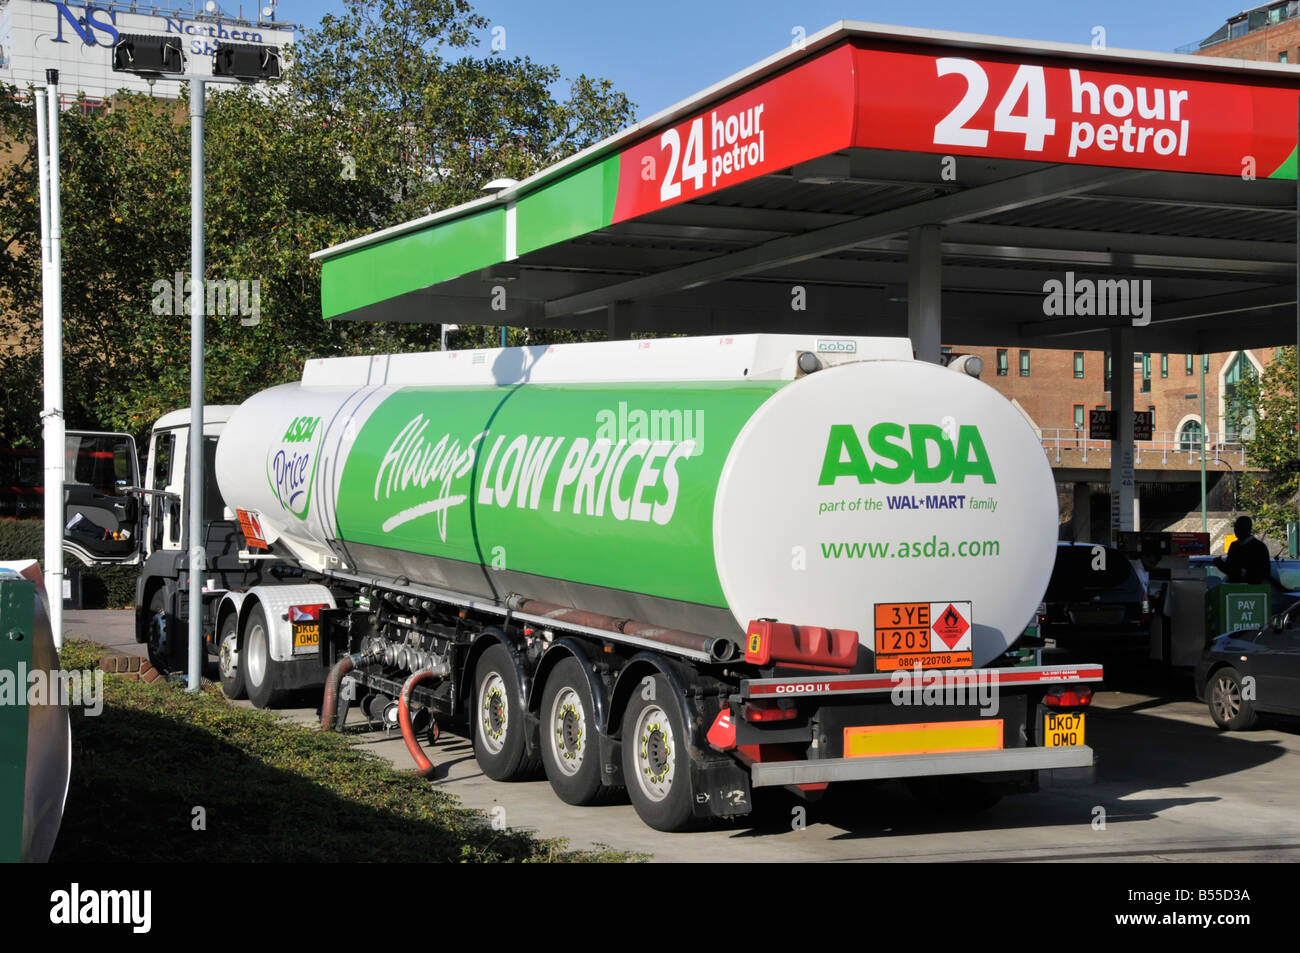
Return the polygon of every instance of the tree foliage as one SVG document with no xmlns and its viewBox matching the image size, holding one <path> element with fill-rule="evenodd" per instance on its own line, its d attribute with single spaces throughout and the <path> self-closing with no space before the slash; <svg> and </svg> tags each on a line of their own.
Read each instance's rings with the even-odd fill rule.
<svg viewBox="0 0 1300 953">
<path fill-rule="evenodd" d="M 272 384 L 298 378 L 305 358 L 437 348 L 438 325 L 387 325 L 321 320 L 316 250 L 477 197 L 493 177 L 520 178 L 623 127 L 632 117 L 632 105 L 606 81 L 579 76 L 562 102 L 551 93 L 560 78 L 557 69 L 495 51 L 473 54 L 486 21 L 462 0 L 350 0 L 342 16 L 325 16 L 317 29 L 303 31 L 284 81 L 270 88 L 210 88 L 206 108 L 206 277 L 260 283 L 260 321 L 211 314 L 206 320 L 207 403 L 235 403 Z M 185 281 L 189 267 L 189 104 L 124 93 L 105 116 L 66 110 L 61 121 L 65 410 L 68 426 L 144 432 L 160 414 L 189 403 L 189 316 L 167 313 L 159 282 Z M 0 438 L 19 445 L 39 441 L 41 296 L 39 211 L 33 101 L 17 90 L 0 90 L 0 187 Z M 495 343 L 495 329 L 465 329 L 456 344 Z M 546 342 L 566 335 L 553 332 L 533 339 Z"/>
<path fill-rule="evenodd" d="M 1255 412 L 1240 427 L 1251 470 L 1242 477 L 1238 495 L 1238 508 L 1252 515 L 1258 531 L 1275 540 L 1286 539 L 1286 523 L 1297 518 L 1297 474 L 1289 471 L 1288 464 L 1297 458 L 1297 368 L 1296 347 L 1282 347 L 1278 359 L 1267 366 L 1261 377 L 1248 376 L 1242 380 L 1234 397 L 1241 406 L 1254 408 Z"/>
</svg>

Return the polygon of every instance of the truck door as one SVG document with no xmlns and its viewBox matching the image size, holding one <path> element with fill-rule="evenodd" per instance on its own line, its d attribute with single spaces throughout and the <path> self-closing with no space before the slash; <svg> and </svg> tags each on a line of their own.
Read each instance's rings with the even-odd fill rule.
<svg viewBox="0 0 1300 953">
<path fill-rule="evenodd" d="M 146 553 L 181 549 L 183 524 L 182 495 L 184 484 L 185 447 L 188 431 L 184 428 L 154 431 L 149 454 L 147 472 L 148 537 L 146 543 Z"/>
<path fill-rule="evenodd" d="M 64 507 L 64 550 L 88 565 L 111 563 L 134 564 L 140 561 L 140 500 L 128 491 L 139 486 L 139 467 L 134 438 L 128 434 L 70 431 L 65 436 Z"/>
</svg>

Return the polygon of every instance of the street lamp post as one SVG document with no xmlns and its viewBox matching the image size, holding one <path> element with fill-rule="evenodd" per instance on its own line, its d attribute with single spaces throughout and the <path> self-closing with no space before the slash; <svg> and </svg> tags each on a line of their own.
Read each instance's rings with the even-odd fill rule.
<svg viewBox="0 0 1300 953">
<path fill-rule="evenodd" d="M 113 49 L 113 70 L 190 81 L 191 157 L 191 275 L 189 300 L 191 321 L 191 373 L 188 483 L 186 497 L 189 508 L 188 533 L 188 589 L 187 690 L 200 690 L 203 661 L 203 587 L 206 568 L 204 501 L 205 448 L 204 441 L 205 250 L 204 245 L 204 138 L 206 85 L 208 81 L 244 84 L 280 77 L 281 63 L 278 48 L 246 44 L 218 43 L 213 57 L 213 76 L 187 75 L 184 70 L 184 55 L 177 37 L 121 34 Z"/>
</svg>

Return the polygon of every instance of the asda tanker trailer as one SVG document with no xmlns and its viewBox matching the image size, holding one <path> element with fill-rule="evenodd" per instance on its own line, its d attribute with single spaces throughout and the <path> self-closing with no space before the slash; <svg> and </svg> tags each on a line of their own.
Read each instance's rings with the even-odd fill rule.
<svg viewBox="0 0 1300 953">
<path fill-rule="evenodd" d="M 1090 767 L 1081 712 L 1101 668 L 998 667 L 1034 614 L 1052 567 L 1058 518 L 1054 480 L 1035 434 L 1011 403 L 967 372 L 917 361 L 906 338 L 747 335 L 310 360 L 300 382 L 263 391 L 227 414 L 214 468 L 225 511 L 208 530 L 204 617 L 226 690 L 265 707 L 285 688 L 324 684 L 323 726 L 337 727 L 354 699 L 371 718 L 400 725 L 419 768 L 432 771 L 423 744 L 443 722 L 468 721 L 482 771 L 502 781 L 543 769 L 561 799 L 582 805 L 624 786 L 642 819 L 657 829 L 679 829 L 697 818 L 748 813 L 752 787 L 782 785 L 813 796 L 835 780 L 907 778 L 933 789 L 937 778 L 975 802 L 1034 787 L 1039 771 Z M 160 583 L 147 564 L 141 582 L 142 640 L 184 631 L 184 544 L 178 542 Z"/>
</svg>

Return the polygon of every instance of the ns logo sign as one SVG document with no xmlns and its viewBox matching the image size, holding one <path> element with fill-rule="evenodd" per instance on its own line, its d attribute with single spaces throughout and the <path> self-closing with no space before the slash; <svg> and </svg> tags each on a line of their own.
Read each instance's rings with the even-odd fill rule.
<svg viewBox="0 0 1300 953">
<path fill-rule="evenodd" d="M 57 12 L 56 33 L 53 42 L 60 43 L 71 42 L 65 36 L 65 28 L 70 27 L 85 46 L 104 46 L 111 47 L 118 39 L 119 33 L 116 27 L 116 11 L 92 5 L 84 5 L 79 15 L 71 4 L 51 1 Z"/>
</svg>

